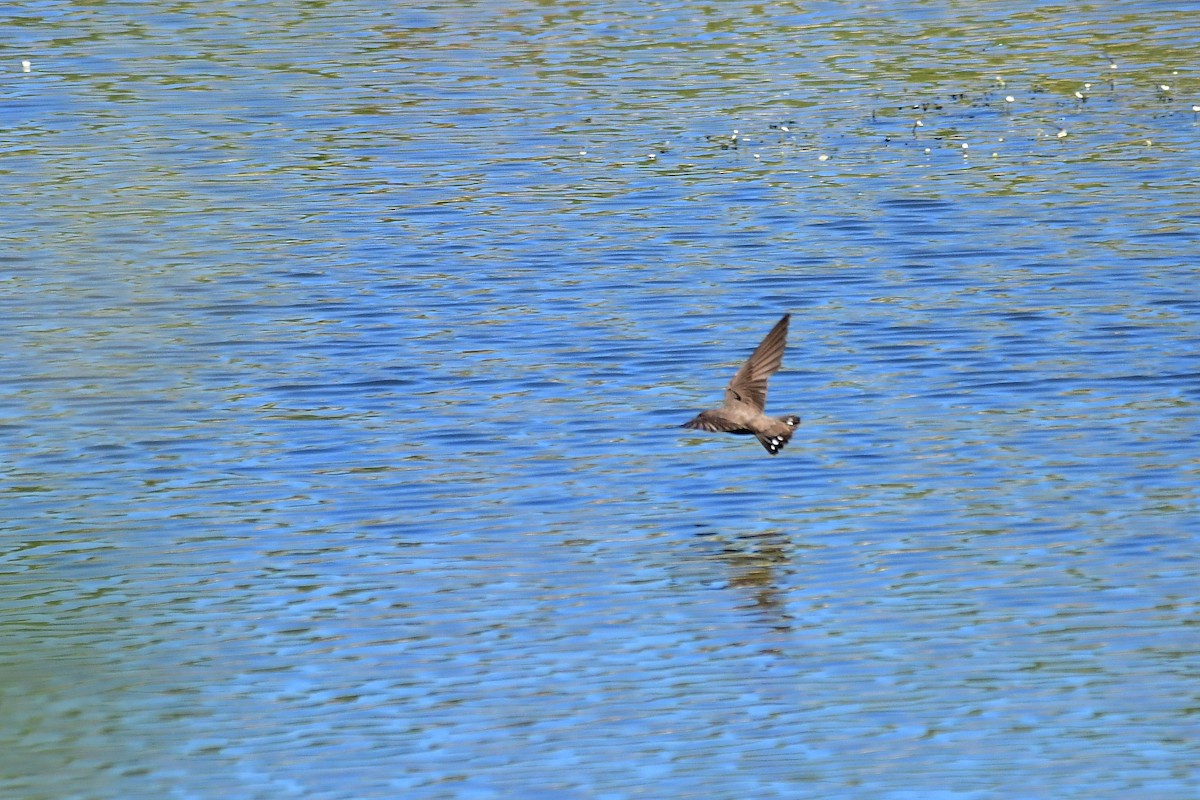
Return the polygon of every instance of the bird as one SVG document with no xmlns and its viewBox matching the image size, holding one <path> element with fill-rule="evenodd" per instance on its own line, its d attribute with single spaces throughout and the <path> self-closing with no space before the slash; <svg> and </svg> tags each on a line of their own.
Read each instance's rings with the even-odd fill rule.
<svg viewBox="0 0 1200 800">
<path fill-rule="evenodd" d="M 799 416 L 771 417 L 764 413 L 768 379 L 780 368 L 785 348 L 790 314 L 784 314 L 737 372 L 725 389 L 724 401 L 721 407 L 704 411 L 680 427 L 692 429 L 754 436 L 771 455 L 777 455 L 788 442 L 801 420 Z"/>
</svg>

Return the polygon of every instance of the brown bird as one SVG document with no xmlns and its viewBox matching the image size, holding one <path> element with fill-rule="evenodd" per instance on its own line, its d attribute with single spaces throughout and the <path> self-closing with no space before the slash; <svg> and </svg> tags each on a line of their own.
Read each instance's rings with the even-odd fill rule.
<svg viewBox="0 0 1200 800">
<path fill-rule="evenodd" d="M 790 314 L 785 314 L 765 337 L 726 387 L 723 405 L 719 408 L 705 411 L 680 427 L 700 430 L 738 434 L 753 434 L 768 452 L 775 455 L 787 444 L 801 418 L 795 415 L 778 418 L 768 416 L 764 414 L 768 378 L 780 368 L 785 347 Z"/>
</svg>

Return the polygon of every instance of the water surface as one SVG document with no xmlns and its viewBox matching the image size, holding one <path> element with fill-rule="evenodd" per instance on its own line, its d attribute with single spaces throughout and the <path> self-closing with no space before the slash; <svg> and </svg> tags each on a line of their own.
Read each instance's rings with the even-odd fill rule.
<svg viewBox="0 0 1200 800">
<path fill-rule="evenodd" d="M 7 12 L 0 166 L 10 199 L 0 220 L 2 505 L 0 788 L 10 797 L 599 798 L 1193 798 L 1200 787 L 1196 766 L 1199 331 L 1196 16 L 1188 7 L 949 3 L 917 6 L 479 3 L 396 8 L 349 0 L 313 5 L 21 4 Z M 786 367 L 772 381 L 768 409 L 805 418 L 792 444 L 774 459 L 748 438 L 699 435 L 676 427 L 715 401 L 737 366 L 783 311 L 793 313 Z"/>
</svg>

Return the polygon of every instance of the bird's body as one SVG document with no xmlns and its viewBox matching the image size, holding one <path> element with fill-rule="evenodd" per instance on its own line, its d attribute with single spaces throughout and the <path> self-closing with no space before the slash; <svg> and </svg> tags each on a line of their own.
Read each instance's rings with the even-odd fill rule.
<svg viewBox="0 0 1200 800">
<path fill-rule="evenodd" d="M 780 368 L 785 347 L 790 314 L 785 314 L 766 336 L 726 387 L 724 402 L 720 408 L 703 411 L 681 427 L 692 429 L 748 435 L 754 435 L 768 452 L 775 455 L 787 444 L 800 420 L 799 416 L 771 417 L 764 414 L 768 379 Z"/>
</svg>

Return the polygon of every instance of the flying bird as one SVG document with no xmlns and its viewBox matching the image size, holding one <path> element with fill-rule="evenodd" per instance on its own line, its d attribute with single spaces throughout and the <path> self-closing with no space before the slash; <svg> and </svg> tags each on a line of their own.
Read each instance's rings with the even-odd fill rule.
<svg viewBox="0 0 1200 800">
<path fill-rule="evenodd" d="M 764 413 L 768 378 L 780 368 L 785 347 L 790 314 L 785 314 L 764 338 L 726 387 L 723 405 L 719 408 L 704 411 L 680 427 L 699 430 L 747 435 L 753 434 L 770 454 L 775 455 L 787 444 L 801 418 L 794 415 L 778 418 L 768 416 Z"/>
</svg>

